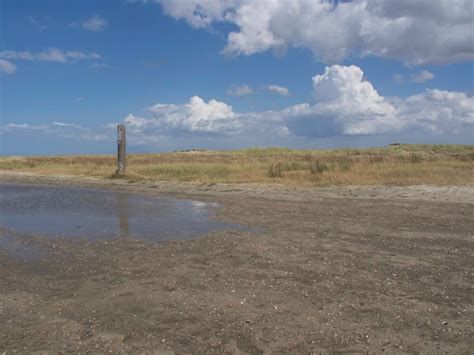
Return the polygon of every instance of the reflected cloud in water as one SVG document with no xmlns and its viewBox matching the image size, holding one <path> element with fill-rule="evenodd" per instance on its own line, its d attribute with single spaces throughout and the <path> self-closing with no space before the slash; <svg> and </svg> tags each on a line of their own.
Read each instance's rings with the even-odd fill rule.
<svg viewBox="0 0 474 355">
<path fill-rule="evenodd" d="M 222 230 L 251 230 L 238 225 L 215 221 L 210 219 L 219 205 L 215 203 L 159 197 L 105 190 L 64 187 L 0 184 L 0 193 L 2 197 L 0 208 L 0 225 L 18 232 L 43 235 L 49 238 L 64 237 L 81 237 L 91 241 L 110 239 L 118 236 L 136 238 L 158 243 L 170 240 L 182 240 L 195 238 L 213 231 Z"/>
</svg>

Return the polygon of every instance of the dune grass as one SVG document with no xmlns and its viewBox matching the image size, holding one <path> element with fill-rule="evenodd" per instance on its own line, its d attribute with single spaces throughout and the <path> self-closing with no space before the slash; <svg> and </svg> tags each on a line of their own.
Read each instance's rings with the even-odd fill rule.
<svg viewBox="0 0 474 355">
<path fill-rule="evenodd" d="M 417 185 L 421 184 L 442 185 L 474 185 L 474 145 L 398 145 L 381 148 L 317 150 L 293 150 L 281 148 L 259 149 L 255 148 L 231 151 L 197 151 L 154 154 L 129 154 L 128 159 L 128 167 L 126 179 L 133 181 L 182 181 L 206 183 L 247 183 L 280 184 L 294 186 L 369 185 Z M 89 176 L 107 179 L 113 177 L 116 169 L 115 155 L 88 155 L 83 156 L 13 157 L 0 157 L 0 171 L 32 172 L 42 175 L 60 175 Z"/>
</svg>

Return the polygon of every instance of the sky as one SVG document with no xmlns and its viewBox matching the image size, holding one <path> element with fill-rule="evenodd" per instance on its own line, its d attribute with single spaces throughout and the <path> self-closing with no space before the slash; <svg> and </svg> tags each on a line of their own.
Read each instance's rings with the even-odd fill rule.
<svg viewBox="0 0 474 355">
<path fill-rule="evenodd" d="M 392 143 L 474 144 L 474 13 L 472 0 L 360 0 L 354 1 L 310 0 L 0 0 L 0 155 L 43 155 L 113 153 L 116 149 L 116 123 L 126 123 L 129 152 L 156 152 L 191 149 L 229 149 L 275 146 L 312 149 L 321 148 L 382 146 Z"/>
</svg>

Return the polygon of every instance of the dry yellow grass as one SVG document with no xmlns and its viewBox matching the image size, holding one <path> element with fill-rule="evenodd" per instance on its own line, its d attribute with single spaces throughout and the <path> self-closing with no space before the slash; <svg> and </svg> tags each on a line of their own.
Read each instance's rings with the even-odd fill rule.
<svg viewBox="0 0 474 355">
<path fill-rule="evenodd" d="M 133 154 L 128 156 L 128 172 L 125 178 L 134 181 L 188 181 L 206 183 L 248 183 L 281 184 L 295 186 L 366 185 L 417 185 L 421 184 L 442 185 L 474 185 L 474 145 L 402 145 L 382 148 L 318 150 L 294 150 L 274 148 L 266 149 L 249 149 L 233 151 L 211 151 L 181 152 L 157 154 Z M 116 169 L 115 155 L 89 155 L 83 156 L 26 157 L 0 157 L 0 171 L 32 172 L 43 175 L 71 175 L 92 176 L 106 179 L 112 178 Z"/>
</svg>

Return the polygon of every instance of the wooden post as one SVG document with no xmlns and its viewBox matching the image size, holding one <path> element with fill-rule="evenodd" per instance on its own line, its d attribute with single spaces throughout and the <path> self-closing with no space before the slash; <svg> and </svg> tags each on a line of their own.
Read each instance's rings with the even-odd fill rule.
<svg viewBox="0 0 474 355">
<path fill-rule="evenodd" d="M 126 132 L 125 125 L 121 124 L 120 124 L 118 125 L 117 126 L 117 137 L 118 151 L 117 160 L 118 168 L 116 172 L 117 175 L 124 175 L 126 172 Z"/>
</svg>

